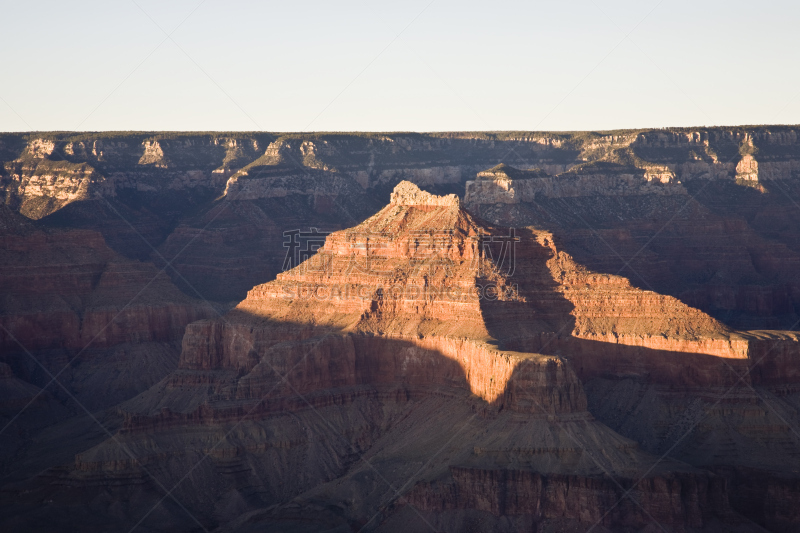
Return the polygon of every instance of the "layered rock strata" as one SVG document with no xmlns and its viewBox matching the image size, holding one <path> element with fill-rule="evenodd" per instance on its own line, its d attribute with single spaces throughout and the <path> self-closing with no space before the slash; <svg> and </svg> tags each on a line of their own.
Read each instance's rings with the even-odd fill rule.
<svg viewBox="0 0 800 533">
<path fill-rule="evenodd" d="M 739 329 L 793 328 L 799 317 L 795 309 L 800 297 L 794 271 L 800 260 L 800 252 L 789 228 L 794 226 L 786 212 L 791 201 L 776 189 L 777 196 L 739 187 L 731 181 L 707 182 L 699 179 L 674 186 L 689 188 L 680 194 L 651 191 L 645 187 L 668 187 L 672 185 L 640 179 L 645 189 L 606 195 L 587 186 L 579 186 L 574 194 L 563 189 L 570 186 L 570 179 L 564 174 L 559 193 L 539 188 L 532 195 L 524 192 L 547 178 L 534 177 L 512 170 L 515 179 L 503 179 L 504 172 L 491 172 L 466 186 L 470 208 L 479 215 L 499 223 L 517 226 L 533 225 L 551 230 L 563 249 L 594 270 L 610 274 L 625 275 L 638 287 L 672 295 Z M 780 186 L 787 194 L 794 190 L 789 182 Z M 739 206 L 736 213 L 730 207 L 734 205 Z"/>
<path fill-rule="evenodd" d="M 91 367 L 103 361 L 92 373 L 87 375 L 75 368 L 61 377 L 66 382 L 82 383 L 74 393 L 92 406 L 109 405 L 136 394 L 159 379 L 178 362 L 174 344 L 182 337 L 187 324 L 215 314 L 210 305 L 184 295 L 170 281 L 168 277 L 150 264 L 126 259 L 108 248 L 100 234 L 87 230 L 54 230 L 34 224 L 3 206 L 0 240 L 0 351 L 3 360 L 22 376 L 35 382 L 48 383 L 50 379 L 39 363 L 55 374 L 77 355 L 81 355 L 76 367 Z M 142 359 L 118 357 L 117 352 L 141 352 L 144 345 L 153 356 Z M 138 377 L 128 375 L 129 370 L 146 361 Z M 108 390 L 104 398 L 96 397 L 97 390 Z"/>
<path fill-rule="evenodd" d="M 203 239 L 191 239 L 214 216 L 218 197 L 249 203 L 244 210 L 289 211 L 295 215 L 287 227 L 277 218 L 259 230 L 266 237 L 260 249 L 274 246 L 286 231 L 324 226 L 333 230 L 360 222 L 385 202 L 391 189 L 403 178 L 440 192 L 466 193 L 467 206 L 486 219 L 513 226 L 533 225 L 568 237 L 561 246 L 594 270 L 632 277 L 637 286 L 670 294 L 738 329 L 788 328 L 800 318 L 796 311 L 800 293 L 788 265 L 800 259 L 799 229 L 790 197 L 796 193 L 797 137 L 794 127 L 769 127 L 648 130 L 601 133 L 287 134 L 207 133 L 7 134 L 0 139 L 1 181 L 6 203 L 34 218 L 45 217 L 50 224 L 99 230 L 112 248 L 128 257 L 159 262 L 151 247 L 182 249 L 192 241 L 193 260 L 181 261 L 181 274 L 211 298 L 224 301 L 240 300 L 249 286 L 271 279 L 282 267 L 281 249 L 258 259 L 223 233 L 246 234 L 251 228 L 248 218 L 233 217 L 222 232 L 209 230 Z M 500 161 L 542 171 L 508 180 L 473 176 Z M 690 248 L 699 250 L 688 270 L 684 265 L 686 253 L 672 245 L 680 240 L 691 241 Z M 214 250 L 220 238 L 226 239 L 225 255 Z M 770 265 L 773 254 L 791 261 Z M 172 281 L 189 291 L 171 269 Z M 734 263 L 723 257 L 736 247 Z M 206 263 L 191 272 L 194 263 Z"/>
<path fill-rule="evenodd" d="M 134 460 L 112 440 L 78 454 L 65 480 L 82 485 L 111 477 L 129 487 L 143 476 L 142 466 L 167 472 L 176 483 L 195 462 L 208 460 L 196 475 L 215 490 L 199 492 L 179 483 L 175 495 L 186 500 L 210 527 L 232 516 L 214 501 L 234 501 L 249 487 L 258 486 L 249 503 L 235 506 L 239 515 L 249 508 L 252 523 L 292 523 L 292 505 L 303 508 L 318 500 L 353 524 L 381 530 L 411 511 L 447 529 L 471 513 L 480 513 L 497 530 L 513 530 L 525 521 L 543 526 L 555 520 L 586 528 L 597 522 L 608 528 L 645 527 L 654 520 L 674 528 L 756 527 L 730 509 L 723 478 L 670 459 L 660 461 L 592 419 L 574 365 L 558 355 L 537 353 L 532 344 L 551 338 L 562 350 L 572 342 L 590 342 L 611 347 L 585 354 L 613 369 L 619 346 L 636 345 L 662 351 L 708 350 L 729 358 L 747 358 L 746 344 L 721 324 L 671 298 L 637 290 L 623 280 L 588 272 L 556 249 L 547 233 L 509 234 L 507 229 L 488 225 L 464 211 L 457 196 L 433 196 L 408 183 L 399 184 L 386 207 L 356 227 L 331 234 L 316 255 L 271 282 L 254 287 L 244 301 L 222 318 L 192 323 L 184 337 L 179 369 L 152 389 L 120 406 L 125 420 L 118 436 Z M 637 323 L 632 311 L 646 304 L 653 308 L 653 323 Z M 516 246 L 514 272 L 501 258 Z M 629 487 L 635 496 L 619 509 L 615 505 Z M 665 366 L 655 359 L 641 363 L 655 372 Z M 608 295 L 604 301 L 590 298 L 599 291 Z M 334 520 L 321 513 L 320 524 Z"/>
<path fill-rule="evenodd" d="M 571 437 L 583 435 L 603 444 L 593 451 L 630 448 L 633 440 L 645 449 L 630 452 L 646 462 L 669 453 L 688 465 L 669 460 L 638 492 L 649 513 L 676 529 L 694 527 L 749 528 L 746 521 L 735 524 L 722 500 L 773 531 L 793 531 L 796 476 L 785 468 L 798 460 L 791 429 L 798 407 L 795 380 L 798 342 L 792 332 L 734 330 L 792 327 L 800 294 L 793 277 L 800 260 L 800 231 L 790 196 L 796 193 L 796 140 L 792 127 L 619 132 L 607 134 L 143 135 L 51 140 L 15 135 L 0 138 L 5 201 L 50 225 L 100 229 L 113 249 L 160 264 L 173 258 L 175 282 L 190 295 L 230 301 L 283 270 L 283 230 L 336 229 L 365 218 L 370 209 L 358 207 L 387 195 L 403 177 L 443 192 L 463 193 L 465 180 L 503 160 L 541 171 L 492 170 L 475 181 L 487 190 L 467 196 L 472 214 L 517 228 L 516 267 L 513 275 L 502 260 L 509 231 L 462 214 L 452 217 L 453 200 L 427 198 L 405 185 L 399 222 L 388 215 L 370 221 L 366 239 L 336 233 L 307 270 L 287 273 L 273 284 L 259 285 L 226 321 L 209 321 L 191 327 L 184 341 L 179 370 L 152 390 L 119 409 L 124 428 L 119 435 L 141 460 L 127 458 L 113 442 L 79 452 L 72 467 L 49 473 L 48 483 L 107 484 L 109 479 L 123 480 L 132 515 L 149 510 L 148 496 L 132 488 L 149 482 L 142 465 L 150 465 L 175 482 L 208 451 L 213 465 L 203 469 L 202 481 L 221 489 L 199 498 L 188 489 L 181 493 L 213 526 L 228 519 L 295 523 L 292 517 L 312 514 L 357 529 L 394 495 L 377 474 L 357 458 L 366 453 L 380 465 L 380 475 L 407 488 L 422 516 L 443 529 L 464 528 L 474 517 L 489 529 L 572 527 L 593 517 L 579 514 L 577 501 L 616 501 L 620 486 L 596 481 L 586 442 L 577 446 Z M 113 335 L 71 379 L 86 402 L 101 388 L 88 377 L 109 376 L 121 364 L 124 382 L 179 356 L 168 340 L 143 341 L 143 320 L 131 319 L 132 334 Z M 535 434 L 545 416 L 570 429 L 554 443 L 538 435 L 522 448 L 519 434 L 484 443 L 485 422 L 494 419 L 492 432 L 528 419 L 525 431 Z M 415 467 L 395 467 L 452 441 L 467 446 L 466 456 L 449 446 L 426 475 L 414 479 Z M 628 515 L 631 527 L 646 527 L 646 514 L 629 499 L 599 527 L 618 528 Z M 386 529 L 420 517 L 401 499 L 375 520 Z M 624 471 L 628 456 L 608 469 L 627 488 L 639 477 Z M 577 448 L 584 448 L 584 466 L 570 471 L 552 465 L 569 465 Z M 409 453 L 420 426 L 437 436 Z M 632 441 L 587 421 L 586 408 L 602 422 Z M 36 381 L 30 369 L 12 365 L 17 378 Z M 168 513 L 173 527 L 187 519 L 177 507 Z M 63 350 L 50 343 L 48 357 L 65 362 Z M 567 487 L 589 487 L 585 500 Z M 510 501 L 518 491 L 529 495 L 525 502 Z M 35 482 L 29 498 L 44 497 Z M 222 438 L 242 419 L 241 431 Z M 167 288 L 164 299 L 184 298 Z"/>
<path fill-rule="evenodd" d="M 535 201 L 537 197 L 562 198 L 587 196 L 654 195 L 672 195 L 685 196 L 688 192 L 676 179 L 673 173 L 666 166 L 661 172 L 629 166 L 596 163 L 592 165 L 580 165 L 563 174 L 552 176 L 539 169 L 521 170 L 502 164 L 477 174 L 477 180 L 466 182 L 465 204 L 469 206 L 484 204 L 512 204 Z"/>
<path fill-rule="evenodd" d="M 5 164 L 6 199 L 37 219 L 88 193 L 112 197 L 126 191 L 149 192 L 204 188 L 220 192 L 230 176 L 229 189 L 242 189 L 242 194 L 268 197 L 289 190 L 312 190 L 357 184 L 365 189 L 387 191 L 404 179 L 428 187 L 461 187 L 479 171 L 505 161 L 526 168 L 541 167 L 548 176 L 521 185 L 530 194 L 573 195 L 591 190 L 599 194 L 684 194 L 680 182 L 701 179 L 737 181 L 747 185 L 792 180 L 798 169 L 796 129 L 776 127 L 651 130 L 636 130 L 614 133 L 532 133 L 356 134 L 290 134 L 136 133 L 24 135 L 12 134 L 3 136 L 0 151 Z M 242 182 L 252 180 L 254 172 L 282 166 L 296 171 L 294 177 L 275 184 Z M 302 186 L 304 176 L 314 182 Z M 553 181 L 554 176 L 562 174 L 564 178 Z M 566 172 L 576 166 L 577 173 Z M 485 183 L 471 186 L 487 188 Z M 606 162 L 617 167 L 602 167 Z"/>
<path fill-rule="evenodd" d="M 0 283 L 3 291 L 2 323 L 4 328 L 0 343 L 4 350 L 16 350 L 18 343 L 30 350 L 57 348 L 68 350 L 79 350 L 90 343 L 96 347 L 106 347 L 125 342 L 169 341 L 181 337 L 185 325 L 212 313 L 209 307 L 192 300 L 176 290 L 167 277 L 148 264 L 127 260 L 108 248 L 98 233 L 85 230 L 53 231 L 26 226 L 22 231 L 6 232 L 2 235 Z"/>
</svg>

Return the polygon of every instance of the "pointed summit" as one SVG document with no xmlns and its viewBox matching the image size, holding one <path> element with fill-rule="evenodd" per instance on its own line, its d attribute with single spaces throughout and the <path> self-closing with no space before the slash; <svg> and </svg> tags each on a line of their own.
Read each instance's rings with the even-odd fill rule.
<svg viewBox="0 0 800 533">
<path fill-rule="evenodd" d="M 434 336 L 496 342 L 500 347 L 525 352 L 570 348 L 563 343 L 572 338 L 597 343 L 594 353 L 614 351 L 618 345 L 639 346 L 667 352 L 705 353 L 730 358 L 746 357 L 746 345 L 718 321 L 670 296 L 634 288 L 626 278 L 588 271 L 556 247 L 551 234 L 531 228 L 514 229 L 490 226 L 462 208 L 456 196 L 435 196 L 406 181 L 396 187 L 387 206 L 355 227 L 330 234 L 316 254 L 298 266 L 278 275 L 276 280 L 253 288 L 234 311 L 273 322 L 309 324 L 344 331 L 412 338 Z"/>
<path fill-rule="evenodd" d="M 279 274 L 275 281 L 254 288 L 237 308 L 249 314 L 282 321 L 307 322 L 334 327 L 344 331 L 359 331 L 414 336 L 434 334 L 485 339 L 490 337 L 483 322 L 477 292 L 481 291 L 479 278 L 494 269 L 482 249 L 482 240 L 492 234 L 492 229 L 483 225 L 462 208 L 457 195 L 437 196 L 421 190 L 414 184 L 404 181 L 397 185 L 387 206 L 357 226 L 331 234 L 316 255 L 294 269 Z M 492 278 L 502 286 L 503 282 L 495 272 Z"/>
</svg>

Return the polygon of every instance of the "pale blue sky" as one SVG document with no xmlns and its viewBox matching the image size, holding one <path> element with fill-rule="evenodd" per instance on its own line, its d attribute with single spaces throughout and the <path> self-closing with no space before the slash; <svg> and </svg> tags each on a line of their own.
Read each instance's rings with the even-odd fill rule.
<svg viewBox="0 0 800 533">
<path fill-rule="evenodd" d="M 800 69 L 798 64 L 800 3 L 784 1 L 570 0 L 559 2 L 462 2 L 447 0 L 278 2 L 122 0 L 118 1 L 2 2 L 0 45 L 0 130 L 226 130 L 315 131 L 579 130 L 645 127 L 800 123 Z"/>
</svg>

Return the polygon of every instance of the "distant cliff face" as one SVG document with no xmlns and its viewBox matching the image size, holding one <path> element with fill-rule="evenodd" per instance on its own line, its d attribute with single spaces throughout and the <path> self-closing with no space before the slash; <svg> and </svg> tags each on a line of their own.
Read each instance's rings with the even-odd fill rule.
<svg viewBox="0 0 800 533">
<path fill-rule="evenodd" d="M 478 180 L 466 182 L 465 204 L 479 209 L 481 204 L 512 204 L 536 201 L 537 197 L 560 198 L 607 196 L 643 196 L 650 195 L 663 196 L 667 195 L 687 196 L 686 190 L 667 167 L 660 169 L 649 167 L 645 169 L 614 164 L 592 163 L 574 167 L 568 172 L 555 176 L 551 176 L 540 170 L 527 171 L 514 169 L 513 178 L 508 173 L 507 168 L 495 167 L 491 170 L 478 173 Z"/>
<path fill-rule="evenodd" d="M 462 188 L 476 173 L 504 162 L 522 168 L 538 167 L 552 177 L 592 162 L 617 163 L 620 168 L 586 168 L 550 183 L 541 180 L 534 188 L 547 195 L 606 194 L 682 194 L 678 182 L 696 179 L 721 179 L 753 186 L 766 181 L 791 179 L 800 167 L 800 148 L 796 131 L 789 126 L 690 130 L 645 130 L 605 133 L 296 134 L 132 133 L 21 135 L 0 135 L 0 153 L 4 161 L 4 200 L 32 218 L 41 218 L 71 202 L 97 194 L 110 197 L 124 190 L 144 192 L 206 188 L 217 192 L 237 190 L 249 198 L 279 196 L 292 192 L 315 194 L 333 190 L 348 192 L 343 183 L 359 184 L 364 190 L 388 190 L 405 179 L 422 186 Z M 260 182 L 245 186 L 244 181 Z M 663 187 L 643 186 L 661 183 Z"/>
<path fill-rule="evenodd" d="M 219 191 L 233 170 L 255 158 L 263 150 L 258 137 L 231 137 L 208 135 L 174 137 L 166 139 L 139 134 L 102 134 L 93 138 L 91 134 L 43 137 L 29 136 L 25 147 L 18 156 L 4 163 L 4 182 L 5 202 L 31 218 L 38 219 L 55 212 L 72 202 L 91 199 L 97 195 L 110 198 L 126 191 L 147 192 L 161 192 L 167 190 L 190 190 L 198 187 Z"/>
</svg>

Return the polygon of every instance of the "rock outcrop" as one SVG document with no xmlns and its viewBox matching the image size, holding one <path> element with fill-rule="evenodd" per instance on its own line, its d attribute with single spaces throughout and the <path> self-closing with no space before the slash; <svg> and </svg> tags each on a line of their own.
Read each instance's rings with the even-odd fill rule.
<svg viewBox="0 0 800 533">
<path fill-rule="evenodd" d="M 478 180 L 466 182 L 465 204 L 469 206 L 484 204 L 511 204 L 536 201 L 537 197 L 560 198 L 593 196 L 658 195 L 687 195 L 687 191 L 667 168 L 661 174 L 630 166 L 594 163 L 575 166 L 568 172 L 555 176 L 550 176 L 540 169 L 520 170 L 504 165 L 499 165 L 490 170 L 477 173 Z"/>
</svg>

